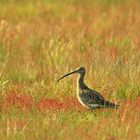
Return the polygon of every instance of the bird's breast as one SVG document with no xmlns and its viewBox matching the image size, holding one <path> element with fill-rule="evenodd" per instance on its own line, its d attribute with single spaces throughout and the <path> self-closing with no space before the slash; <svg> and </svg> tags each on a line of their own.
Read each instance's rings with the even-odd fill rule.
<svg viewBox="0 0 140 140">
<path fill-rule="evenodd" d="M 79 91 L 77 91 L 77 96 L 78 100 L 81 104 L 87 108 L 88 108 L 86 99 L 84 95 L 84 94 Z"/>
</svg>

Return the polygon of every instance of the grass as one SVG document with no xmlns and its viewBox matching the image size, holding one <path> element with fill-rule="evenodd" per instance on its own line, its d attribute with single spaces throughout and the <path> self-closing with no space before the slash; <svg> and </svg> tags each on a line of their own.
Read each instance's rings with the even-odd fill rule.
<svg viewBox="0 0 140 140">
<path fill-rule="evenodd" d="M 80 139 L 115 140 L 119 139 L 136 140 L 140 139 L 140 79 L 140 50 L 139 43 L 140 29 L 139 20 L 140 4 L 138 0 L 93 0 L 71 0 L 61 1 L 47 0 L 33 1 L 1 0 L 0 7 L 1 10 L 0 15 L 0 120 L 0 138 L 8 140 L 23 139 L 51 139 L 60 140 L 65 139 L 69 140 L 76 139 Z M 72 76 L 57 84 L 57 79 L 64 74 L 75 69 L 80 66 L 85 66 L 87 71 L 85 81 L 90 87 L 98 91 L 109 100 L 120 104 L 120 108 L 116 110 L 102 109 L 104 110 L 95 110 L 93 114 L 82 107 L 76 98 L 76 76 Z"/>
</svg>

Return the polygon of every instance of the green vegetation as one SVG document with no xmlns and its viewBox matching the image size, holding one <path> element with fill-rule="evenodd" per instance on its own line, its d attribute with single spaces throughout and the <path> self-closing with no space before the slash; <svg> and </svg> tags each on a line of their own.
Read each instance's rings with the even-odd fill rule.
<svg viewBox="0 0 140 140">
<path fill-rule="evenodd" d="M 136 140 L 140 139 L 140 38 L 140 15 L 140 2 L 137 0 L 67 0 L 37 0 L 1 0 L 0 5 L 0 138 L 5 140 L 26 139 L 33 139 L 37 140 L 41 139 L 60 140 L 64 139 L 71 140 L 76 139 L 87 140 L 91 139 L 102 140 Z M 102 109 L 90 112 L 83 108 L 78 102 L 76 98 L 76 76 L 72 76 L 58 83 L 56 81 L 62 75 L 75 69 L 80 66 L 85 66 L 87 71 L 85 79 L 87 84 L 90 87 L 98 91 L 109 100 L 113 102 L 117 102 L 121 107 L 117 110 Z"/>
</svg>

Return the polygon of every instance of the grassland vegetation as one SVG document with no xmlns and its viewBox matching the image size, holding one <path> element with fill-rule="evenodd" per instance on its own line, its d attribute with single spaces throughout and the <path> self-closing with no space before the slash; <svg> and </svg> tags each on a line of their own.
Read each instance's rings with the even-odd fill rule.
<svg viewBox="0 0 140 140">
<path fill-rule="evenodd" d="M 140 139 L 140 37 L 140 4 L 139 0 L 82 0 L 57 0 L 28 0 L 1 0 L 0 5 L 0 138 L 8 140 L 23 139 L 41 139 L 60 140 L 65 139 L 69 140 L 76 139 L 87 140 L 91 139 L 102 140 L 136 140 Z M 73 70 L 80 66 L 84 66 L 87 70 L 85 81 L 90 87 L 98 91 L 109 100 L 120 104 L 119 110 L 106 109 L 94 111 L 96 116 L 82 107 L 76 99 L 76 76 L 72 76 L 64 80 L 57 84 L 57 79 L 62 75 Z"/>
</svg>

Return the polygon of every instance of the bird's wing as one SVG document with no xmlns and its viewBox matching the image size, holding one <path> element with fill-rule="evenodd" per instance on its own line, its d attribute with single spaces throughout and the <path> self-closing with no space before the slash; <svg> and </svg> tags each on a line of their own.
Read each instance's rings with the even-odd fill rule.
<svg viewBox="0 0 140 140">
<path fill-rule="evenodd" d="M 100 95 L 101 94 L 96 91 L 89 89 L 85 91 L 86 96 L 88 97 L 89 103 L 103 104 L 101 105 L 103 105 L 105 101 L 104 97 Z"/>
<path fill-rule="evenodd" d="M 103 107 L 116 108 L 119 106 L 106 100 L 105 99 L 101 94 L 96 91 L 89 89 L 85 89 L 87 90 L 83 90 L 83 94 L 85 99 L 86 99 L 86 103 L 91 107 L 93 108 L 98 107 Z"/>
</svg>

